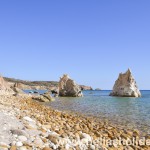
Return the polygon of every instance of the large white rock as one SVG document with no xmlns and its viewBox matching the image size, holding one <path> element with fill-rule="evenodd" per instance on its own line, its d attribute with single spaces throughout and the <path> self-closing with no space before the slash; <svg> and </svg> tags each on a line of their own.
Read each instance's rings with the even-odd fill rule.
<svg viewBox="0 0 150 150">
<path fill-rule="evenodd" d="M 60 78 L 59 85 L 59 96 L 68 97 L 79 97 L 83 96 L 81 89 L 79 85 L 75 83 L 75 81 L 71 79 L 70 78 L 67 74 L 64 74 L 63 77 Z"/>
<path fill-rule="evenodd" d="M 126 73 L 122 74 L 124 73 L 120 73 L 118 79 L 117 79 L 113 88 L 113 90 L 110 94 L 110 96 L 114 96 L 127 97 L 140 97 L 141 95 L 141 94 L 138 88 L 135 80 L 134 77 L 133 77 L 131 72 L 129 68 Z"/>
</svg>

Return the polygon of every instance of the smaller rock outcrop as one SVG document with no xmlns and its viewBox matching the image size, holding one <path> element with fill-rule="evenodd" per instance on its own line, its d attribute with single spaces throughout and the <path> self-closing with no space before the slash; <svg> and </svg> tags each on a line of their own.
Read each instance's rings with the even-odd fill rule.
<svg viewBox="0 0 150 150">
<path fill-rule="evenodd" d="M 22 92 L 24 91 L 19 88 L 18 89 L 18 85 L 17 87 L 18 83 L 15 83 L 14 86 L 9 87 L 15 92 L 15 95 L 21 94 L 25 94 L 25 92 Z"/>
<path fill-rule="evenodd" d="M 101 89 L 100 88 L 96 88 L 95 91 L 100 91 Z"/>
<path fill-rule="evenodd" d="M 22 92 L 24 91 L 16 87 L 11 87 L 11 88 L 14 92 L 15 94 L 14 95 L 26 94 L 24 93 L 26 92 Z"/>
<path fill-rule="evenodd" d="M 67 74 L 64 74 L 63 77 L 60 78 L 59 85 L 59 96 L 66 97 L 82 97 L 83 95 L 81 89 L 79 85 L 75 83 L 75 81 L 71 79 L 70 78 Z"/>
<path fill-rule="evenodd" d="M 118 79 L 117 79 L 113 88 L 113 90 L 110 94 L 110 96 L 114 96 L 127 97 L 140 97 L 141 95 L 141 94 L 138 88 L 135 80 L 134 77 L 133 77 L 131 72 L 129 68 L 126 73 L 122 74 L 124 73 L 120 73 Z"/>
<path fill-rule="evenodd" d="M 47 92 L 46 93 L 39 95 L 32 95 L 32 99 L 36 100 L 40 102 L 50 102 L 56 100 L 49 94 L 51 93 Z"/>
<path fill-rule="evenodd" d="M 81 90 L 92 90 L 94 89 L 90 86 L 80 85 Z"/>
</svg>

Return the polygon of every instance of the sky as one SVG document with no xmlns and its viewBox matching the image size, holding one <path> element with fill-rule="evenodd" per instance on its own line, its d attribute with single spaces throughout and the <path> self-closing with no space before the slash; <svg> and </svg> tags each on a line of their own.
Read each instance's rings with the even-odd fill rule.
<svg viewBox="0 0 150 150">
<path fill-rule="evenodd" d="M 0 2 L 0 71 L 1 75 L 14 78 L 28 80 L 58 81 L 63 74 L 67 74 L 79 84 L 88 85 L 94 88 L 111 89 L 120 72 L 124 72 L 129 68 L 130 68 L 135 78 L 140 89 L 150 89 L 150 8 L 150 1 L 148 0 L 141 1 L 141 0 L 76 0 L 22 0 L 4 0 Z"/>
</svg>

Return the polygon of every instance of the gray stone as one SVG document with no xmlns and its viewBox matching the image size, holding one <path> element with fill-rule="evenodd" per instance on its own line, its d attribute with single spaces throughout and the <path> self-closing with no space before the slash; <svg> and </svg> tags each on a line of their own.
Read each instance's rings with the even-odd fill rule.
<svg viewBox="0 0 150 150">
<path fill-rule="evenodd" d="M 11 130 L 11 133 L 15 135 L 20 136 L 22 135 L 28 137 L 28 135 L 24 130 L 14 129 L 15 130 Z"/>
</svg>

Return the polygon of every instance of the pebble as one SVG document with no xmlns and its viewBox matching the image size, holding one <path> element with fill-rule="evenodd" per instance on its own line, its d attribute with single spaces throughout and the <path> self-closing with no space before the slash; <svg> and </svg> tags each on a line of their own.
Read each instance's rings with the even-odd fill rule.
<svg viewBox="0 0 150 150">
<path fill-rule="evenodd" d="M 45 147 L 41 150 L 52 150 L 52 148 L 46 147 Z"/>
<path fill-rule="evenodd" d="M 19 136 L 16 134 L 12 135 L 16 138 Z"/>
<path fill-rule="evenodd" d="M 58 148 L 56 147 L 58 146 L 54 145 L 51 147 L 55 150 Z"/>
<path fill-rule="evenodd" d="M 19 141 L 20 142 L 16 142 L 16 146 L 19 147 L 23 146 L 23 143 Z"/>
<path fill-rule="evenodd" d="M 88 140 L 88 141 L 92 141 L 92 140 L 91 136 L 85 133 L 81 133 L 81 139 L 84 138 Z"/>
<path fill-rule="evenodd" d="M 23 146 L 18 149 L 19 150 L 26 150 L 28 149 L 24 146 Z"/>
<path fill-rule="evenodd" d="M 16 145 L 16 141 L 13 141 L 11 145 Z"/>
<path fill-rule="evenodd" d="M 82 143 L 88 145 L 89 140 L 86 138 L 82 138 L 81 141 Z"/>
<path fill-rule="evenodd" d="M 69 144 L 66 144 L 65 147 L 66 150 L 69 150 L 70 146 Z"/>
<path fill-rule="evenodd" d="M 52 143 L 57 144 L 60 139 L 60 137 L 58 135 L 54 134 L 50 134 L 48 137 L 48 138 Z"/>
<path fill-rule="evenodd" d="M 46 138 L 42 138 L 42 140 L 45 144 L 47 141 L 47 139 Z"/>
<path fill-rule="evenodd" d="M 18 139 L 22 142 L 27 141 L 27 138 L 24 136 L 18 136 Z"/>
<path fill-rule="evenodd" d="M 18 113 L 15 114 L 22 124 L 23 123 L 24 127 L 19 128 L 16 130 L 10 130 L 10 134 L 14 136 L 13 137 L 10 150 L 59 150 L 57 149 L 66 150 L 87 150 L 85 149 L 94 150 L 101 149 L 99 143 L 95 141 L 97 138 L 102 136 L 114 138 L 121 136 L 125 138 L 129 136 L 131 137 L 135 136 L 139 137 L 140 134 L 138 130 L 131 131 L 131 133 L 123 131 L 124 130 L 113 127 L 106 125 L 106 123 L 104 127 L 102 123 L 98 124 L 89 120 L 83 118 L 77 117 L 73 117 L 72 115 L 68 115 L 64 113 L 59 113 L 56 111 L 52 111 L 44 106 L 40 105 L 29 100 L 22 100 L 20 105 L 18 102 L 13 105 L 19 108 L 21 104 L 21 112 L 18 108 Z M 115 147 L 109 147 L 108 150 L 115 150 Z M 79 145 L 75 145 L 74 140 L 79 142 Z M 16 104 L 18 103 L 18 107 Z M 1 146 L 0 149 L 1 150 Z"/>
<path fill-rule="evenodd" d="M 29 138 L 29 142 L 30 140 L 31 142 L 35 140 L 35 137 L 34 136 L 30 136 Z"/>
<path fill-rule="evenodd" d="M 34 120 L 27 116 L 22 118 L 25 120 L 31 122 L 36 122 Z"/>
<path fill-rule="evenodd" d="M 13 146 L 11 146 L 10 150 L 17 150 L 17 148 L 14 144 Z"/>
<path fill-rule="evenodd" d="M 90 150 L 95 150 L 95 146 L 94 145 L 90 145 Z"/>
<path fill-rule="evenodd" d="M 38 147 L 42 147 L 44 145 L 43 141 L 39 138 L 38 138 L 34 140 L 34 144 Z"/>
<path fill-rule="evenodd" d="M 11 133 L 18 136 L 22 135 L 28 137 L 28 135 L 24 130 L 14 129 L 16 130 L 11 130 Z"/>
</svg>

